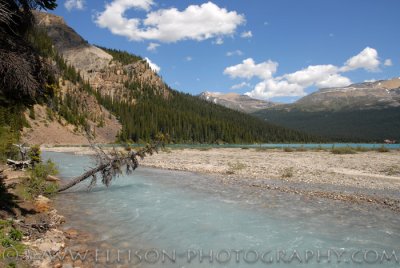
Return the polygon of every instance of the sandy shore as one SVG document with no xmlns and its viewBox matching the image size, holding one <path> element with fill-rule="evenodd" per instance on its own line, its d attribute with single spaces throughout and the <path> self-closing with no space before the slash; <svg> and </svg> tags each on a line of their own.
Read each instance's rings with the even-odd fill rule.
<svg viewBox="0 0 400 268">
<path fill-rule="evenodd" d="M 342 155 L 336 155 L 326 151 L 285 152 L 279 149 L 274 149 L 259 151 L 255 149 L 238 149 L 211 149 L 203 151 L 197 149 L 171 150 L 167 153 L 164 152 L 144 159 L 141 164 L 145 166 L 161 168 L 199 172 L 203 173 L 218 174 L 224 176 L 234 175 L 251 179 L 278 179 L 286 181 L 306 183 L 317 183 L 350 186 L 373 189 L 389 189 L 400 190 L 400 151 L 395 150 L 383 153 L 373 151 Z"/>
</svg>

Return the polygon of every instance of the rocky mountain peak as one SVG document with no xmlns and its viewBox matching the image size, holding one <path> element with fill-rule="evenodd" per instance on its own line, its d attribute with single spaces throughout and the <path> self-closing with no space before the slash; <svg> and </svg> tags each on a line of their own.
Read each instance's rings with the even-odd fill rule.
<svg viewBox="0 0 400 268">
<path fill-rule="evenodd" d="M 88 80 L 92 87 L 103 95 L 111 96 L 114 101 L 117 97 L 119 101 L 135 103 L 132 90 L 127 89 L 126 85 L 133 84 L 140 90 L 147 88 L 153 88 L 154 93 L 167 98 L 170 94 L 165 84 L 159 76 L 153 72 L 146 61 L 137 57 L 129 63 L 123 63 L 114 59 L 113 55 L 106 50 L 90 44 L 65 23 L 62 18 L 51 14 L 40 12 L 34 12 L 39 28 L 44 29 L 53 42 L 56 49 L 61 54 L 68 64 L 70 64 L 78 70 L 85 80 Z"/>
<path fill-rule="evenodd" d="M 247 113 L 250 113 L 271 107 L 275 105 L 275 103 L 251 98 L 251 97 L 233 92 L 228 93 L 224 94 L 219 92 L 212 92 L 206 91 L 199 94 L 199 98 L 224 106 L 228 108 L 240 111 Z"/>
</svg>

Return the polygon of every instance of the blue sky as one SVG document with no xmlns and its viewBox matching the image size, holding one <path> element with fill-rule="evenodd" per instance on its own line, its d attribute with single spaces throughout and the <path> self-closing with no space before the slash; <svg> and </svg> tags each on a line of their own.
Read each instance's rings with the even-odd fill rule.
<svg viewBox="0 0 400 268">
<path fill-rule="evenodd" d="M 58 8 L 51 12 L 64 17 L 67 23 L 92 44 L 124 50 L 147 58 L 160 68 L 159 73 L 172 88 L 193 94 L 198 94 L 203 91 L 226 92 L 235 92 L 248 95 L 256 98 L 287 102 L 291 102 L 322 87 L 339 86 L 370 80 L 386 79 L 400 76 L 400 35 L 398 29 L 400 22 L 400 0 L 252 0 L 233 0 L 193 1 L 171 0 L 108 0 L 104 1 L 66 0 L 59 2 Z"/>
</svg>

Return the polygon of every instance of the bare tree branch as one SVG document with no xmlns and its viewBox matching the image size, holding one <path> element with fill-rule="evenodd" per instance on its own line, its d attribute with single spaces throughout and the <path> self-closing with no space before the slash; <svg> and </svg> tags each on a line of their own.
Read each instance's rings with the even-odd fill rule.
<svg viewBox="0 0 400 268">
<path fill-rule="evenodd" d="M 88 188 L 90 190 L 96 185 L 97 181 L 97 174 L 100 173 L 101 177 L 101 182 L 107 187 L 111 184 L 112 180 L 124 172 L 127 174 L 129 174 L 135 170 L 139 165 L 138 157 L 142 159 L 147 155 L 151 155 L 155 152 L 158 152 L 159 147 L 164 147 L 165 143 L 165 139 L 163 135 L 159 135 L 157 141 L 147 145 L 141 149 L 136 152 L 132 150 L 128 149 L 128 153 L 124 153 L 115 149 L 108 155 L 107 159 L 103 157 L 100 157 L 100 164 L 94 168 L 87 171 L 81 175 L 72 179 L 67 183 L 59 188 L 59 192 L 67 190 L 85 180 L 89 178 L 92 178 Z M 125 170 L 123 171 L 124 166 Z M 103 153 L 105 152 L 101 150 Z"/>
</svg>

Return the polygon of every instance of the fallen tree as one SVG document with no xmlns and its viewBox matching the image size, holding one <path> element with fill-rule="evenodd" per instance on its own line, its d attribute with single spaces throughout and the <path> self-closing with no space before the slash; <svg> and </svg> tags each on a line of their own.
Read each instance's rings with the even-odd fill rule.
<svg viewBox="0 0 400 268">
<path fill-rule="evenodd" d="M 151 155 L 159 150 L 160 147 L 164 147 L 165 143 L 165 139 L 163 135 L 158 135 L 157 141 L 147 145 L 143 148 L 137 151 L 131 150 L 128 146 L 125 151 L 119 151 L 114 148 L 111 153 L 107 153 L 99 147 L 92 144 L 92 148 L 96 151 L 96 157 L 98 161 L 98 165 L 79 176 L 73 178 L 67 183 L 59 187 L 58 192 L 62 192 L 90 178 L 89 190 L 93 188 L 96 184 L 98 179 L 97 175 L 100 174 L 101 178 L 101 183 L 108 187 L 114 178 L 123 173 L 124 168 L 126 174 L 132 173 L 139 165 L 138 158 L 142 159 L 147 155 Z"/>
</svg>

